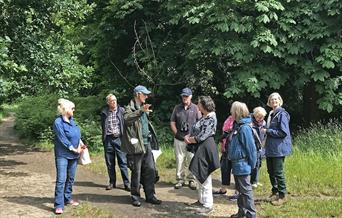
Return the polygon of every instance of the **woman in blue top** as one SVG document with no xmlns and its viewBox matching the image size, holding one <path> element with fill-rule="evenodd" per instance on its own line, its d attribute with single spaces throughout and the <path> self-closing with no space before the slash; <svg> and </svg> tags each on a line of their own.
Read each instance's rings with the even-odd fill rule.
<svg viewBox="0 0 342 218">
<path fill-rule="evenodd" d="M 263 130 L 267 135 L 265 147 L 265 151 L 267 167 L 268 172 L 270 180 L 272 187 L 272 194 L 270 197 L 273 205 L 279 205 L 285 202 L 286 187 L 284 169 L 284 164 L 285 156 L 290 155 L 292 151 L 292 147 L 291 136 L 289 126 L 290 117 L 288 113 L 281 106 L 283 105 L 283 101 L 281 97 L 278 93 L 272 93 L 268 98 L 267 105 L 273 109 L 269 114 L 267 121 L 267 128 L 263 129 Z"/>
<path fill-rule="evenodd" d="M 57 108 L 60 115 L 56 119 L 53 125 L 53 129 L 55 134 L 54 149 L 55 154 L 56 174 L 55 199 L 54 203 L 55 213 L 62 215 L 65 203 L 74 206 L 80 205 L 77 201 L 73 200 L 71 195 L 72 193 L 72 186 L 74 181 L 79 155 L 84 145 L 81 140 L 80 128 L 76 124 L 73 119 L 73 115 L 75 107 L 74 103 L 66 99 L 59 99 Z"/>
<path fill-rule="evenodd" d="M 229 147 L 228 148 L 228 157 L 232 163 L 232 173 L 234 176 L 235 184 L 236 188 L 239 193 L 237 201 L 238 207 L 239 208 L 238 213 L 232 215 L 231 217 L 236 218 L 243 217 L 252 218 L 256 218 L 256 211 L 254 203 L 252 188 L 249 175 L 251 174 L 252 169 L 254 169 L 256 164 L 256 148 L 253 136 L 252 128 L 251 128 L 250 124 L 252 121 L 249 115 L 249 111 L 245 103 L 235 101 L 232 105 L 231 110 L 231 114 L 235 121 Z"/>
</svg>

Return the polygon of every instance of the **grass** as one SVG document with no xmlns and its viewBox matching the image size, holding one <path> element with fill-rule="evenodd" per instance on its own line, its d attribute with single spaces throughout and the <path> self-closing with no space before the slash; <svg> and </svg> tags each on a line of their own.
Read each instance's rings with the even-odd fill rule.
<svg viewBox="0 0 342 218">
<path fill-rule="evenodd" d="M 310 154 L 300 152 L 297 148 L 293 155 L 286 158 L 285 161 L 285 173 L 288 191 L 293 195 L 300 196 L 331 196 L 335 197 L 342 196 L 342 167 L 341 163 L 342 159 L 342 155 L 327 157 L 312 153 Z M 261 171 L 260 180 L 264 185 L 264 189 L 256 189 L 256 196 L 265 196 L 271 193 L 271 189 L 266 168 L 266 162 L 264 160 Z"/>
<path fill-rule="evenodd" d="M 342 199 L 320 199 L 315 198 L 311 199 L 291 199 L 285 204 L 281 206 L 277 207 L 273 206 L 270 204 L 263 204 L 258 208 L 258 212 L 260 217 L 278 217 L 276 218 L 282 217 L 286 218 L 291 217 L 302 217 L 300 218 L 308 217 L 312 218 L 317 217 L 317 218 L 332 217 L 342 217 Z"/>
<path fill-rule="evenodd" d="M 82 203 L 72 211 L 72 217 L 92 218 L 94 217 L 101 218 L 115 218 L 117 217 L 95 206 L 93 206 L 89 203 Z"/>
</svg>

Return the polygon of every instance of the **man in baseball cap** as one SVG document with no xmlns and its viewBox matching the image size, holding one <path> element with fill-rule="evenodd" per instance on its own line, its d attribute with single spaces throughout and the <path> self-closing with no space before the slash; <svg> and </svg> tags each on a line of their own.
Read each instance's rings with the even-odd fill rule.
<svg viewBox="0 0 342 218">
<path fill-rule="evenodd" d="M 192 90 L 187 87 L 182 89 L 180 94 L 182 102 L 174 107 L 174 109 L 170 119 L 170 123 L 171 129 L 174 135 L 174 144 L 176 160 L 176 178 L 177 182 L 174 186 L 175 189 L 178 189 L 184 186 L 187 181 L 189 187 L 194 190 L 196 189 L 196 185 L 195 178 L 192 174 L 188 169 L 191 160 L 194 154 L 187 150 L 186 144 L 184 141 L 184 136 L 190 133 L 190 131 L 194 123 L 195 123 L 201 118 L 201 114 L 197 106 L 191 101 L 192 97 Z"/>
<path fill-rule="evenodd" d="M 145 86 L 139 85 L 134 88 L 134 97 L 125 108 L 124 119 L 125 122 L 124 129 L 122 149 L 127 155 L 128 164 L 132 172 L 131 177 L 131 195 L 132 205 L 136 207 L 141 207 L 140 196 L 140 188 L 142 183 L 144 189 L 146 202 L 157 205 L 161 204 L 163 202 L 157 198 L 155 194 L 155 183 L 157 179 L 157 171 L 153 157 L 152 150 L 158 150 L 159 146 L 156 137 L 155 131 L 148 117 L 151 105 L 146 103 L 146 100 L 151 92 Z"/>
</svg>

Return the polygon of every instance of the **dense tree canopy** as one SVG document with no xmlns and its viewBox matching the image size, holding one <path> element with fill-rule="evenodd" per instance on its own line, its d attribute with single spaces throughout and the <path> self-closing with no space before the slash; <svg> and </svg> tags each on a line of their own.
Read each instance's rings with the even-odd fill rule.
<svg viewBox="0 0 342 218">
<path fill-rule="evenodd" d="M 156 102 L 161 112 L 170 111 L 170 106 L 176 102 L 180 87 L 191 86 L 197 95 L 202 94 L 212 95 L 219 104 L 228 100 L 242 100 L 254 106 L 264 103 L 269 93 L 277 90 L 284 97 L 287 108 L 298 117 L 303 116 L 306 121 L 318 119 L 318 111 L 335 112 L 341 110 L 342 100 L 342 69 L 341 14 L 342 2 L 337 0 L 285 0 L 240 0 L 226 1 L 222 0 L 192 1 L 164 0 L 107 0 L 79 1 L 66 0 L 33 2 L 29 1 L 3 0 L 0 3 L 1 13 L 0 26 L 3 31 L 0 35 L 0 67 L 1 83 L 9 80 L 12 87 L 2 88 L 7 90 L 8 96 L 18 96 L 22 94 L 34 94 L 42 91 L 78 94 L 95 94 L 108 90 L 112 90 L 124 98 L 129 97 L 133 86 L 142 83 L 154 90 Z"/>
</svg>

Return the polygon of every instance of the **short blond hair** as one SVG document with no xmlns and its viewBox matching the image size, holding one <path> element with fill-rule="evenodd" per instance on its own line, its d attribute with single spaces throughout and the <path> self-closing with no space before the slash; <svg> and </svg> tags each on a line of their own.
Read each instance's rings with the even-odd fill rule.
<svg viewBox="0 0 342 218">
<path fill-rule="evenodd" d="M 267 113 L 265 109 L 262 107 L 260 106 L 253 109 L 253 115 L 255 115 L 259 114 L 265 117 Z"/>
<path fill-rule="evenodd" d="M 62 115 L 66 115 L 66 113 L 72 110 L 75 106 L 75 104 L 69 100 L 63 98 L 59 98 L 61 99 L 58 99 L 58 105 L 57 107 L 58 113 Z"/>
<path fill-rule="evenodd" d="M 275 92 L 271 94 L 270 94 L 268 98 L 267 105 L 270 107 L 272 107 L 270 103 L 270 99 L 273 97 L 274 97 L 278 98 L 279 102 L 279 106 L 282 106 L 283 104 L 283 100 L 279 93 Z"/>
<path fill-rule="evenodd" d="M 248 117 L 249 115 L 249 111 L 247 105 L 245 103 L 237 101 L 236 101 L 232 103 L 231 110 L 230 109 L 231 114 L 233 117 L 235 121 L 238 121 L 242 118 Z"/>
</svg>

